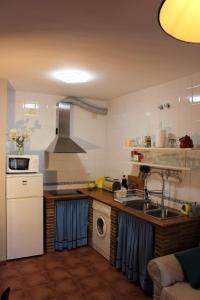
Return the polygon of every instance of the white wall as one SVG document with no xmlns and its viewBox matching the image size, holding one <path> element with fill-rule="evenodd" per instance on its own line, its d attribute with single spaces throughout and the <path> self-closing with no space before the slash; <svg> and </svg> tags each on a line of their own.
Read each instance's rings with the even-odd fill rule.
<svg viewBox="0 0 200 300">
<path fill-rule="evenodd" d="M 109 111 L 107 125 L 106 162 L 106 174 L 115 177 L 121 177 L 123 173 L 128 174 L 136 174 L 139 168 L 134 168 L 130 162 L 130 151 L 123 149 L 126 138 L 135 138 L 139 136 L 151 135 L 153 141 L 155 138 L 155 134 L 161 120 L 163 125 L 167 132 L 173 132 L 178 138 L 186 134 L 190 135 L 194 142 L 195 146 L 200 145 L 200 103 L 191 103 L 189 100 L 192 96 L 200 101 L 200 73 L 191 76 L 177 80 L 158 86 L 153 87 L 133 93 L 114 99 L 109 102 Z M 168 188 L 171 197 L 191 201 L 200 201 L 200 170 L 191 172 L 184 172 L 182 176 L 183 180 L 183 184 L 171 184 Z M 158 106 L 165 103 L 170 103 L 171 109 L 158 110 Z M 197 86 L 191 90 L 190 86 Z"/>
<path fill-rule="evenodd" d="M 33 133 L 30 140 L 26 145 L 26 151 L 40 154 L 41 160 L 40 168 L 45 175 L 45 182 L 60 182 L 83 181 L 94 178 L 99 175 L 107 175 L 121 178 L 122 174 L 137 174 L 139 168 L 134 168 L 130 162 L 130 151 L 123 149 L 126 138 L 133 138 L 140 136 L 151 135 L 153 140 L 155 139 L 155 133 L 161 120 L 168 133 L 172 132 L 178 137 L 188 134 L 193 138 L 195 145 L 200 144 L 200 103 L 191 103 L 189 100 L 193 93 L 194 99 L 200 95 L 200 86 L 192 89 L 190 87 L 199 85 L 200 81 L 200 73 L 188 77 L 126 95 L 109 101 L 108 103 L 109 113 L 107 117 L 103 116 L 96 116 L 78 107 L 74 107 L 73 116 L 73 131 L 74 135 L 89 142 L 95 149 L 88 150 L 87 154 L 52 154 L 44 156 L 44 151 L 54 137 L 55 127 L 55 105 L 58 100 L 62 99 L 62 96 L 48 95 L 17 91 L 15 96 L 13 105 L 15 118 L 14 123 L 19 126 L 33 127 Z M 199 197 L 200 187 L 199 179 L 200 175 L 199 170 L 191 172 L 185 172 L 182 174 L 183 180 L 182 184 L 171 184 L 166 188 L 172 198 L 192 201 L 200 201 Z M 38 104 L 39 109 L 34 113 L 29 114 L 23 107 L 23 103 L 34 103 Z M 160 111 L 157 106 L 166 103 L 171 103 L 171 108 Z M 106 103 L 102 101 L 93 101 L 98 105 L 106 106 Z M 12 150 L 12 146 L 10 142 L 8 148 Z"/>
<path fill-rule="evenodd" d="M 44 182 L 47 183 L 59 182 L 86 181 L 95 178 L 96 176 L 104 174 L 104 160 L 105 142 L 106 120 L 106 116 L 93 114 L 78 107 L 74 106 L 72 114 L 72 125 L 73 135 L 86 141 L 85 147 L 88 153 L 84 154 L 48 154 L 44 152 L 55 136 L 56 120 L 56 102 L 64 98 L 63 96 L 59 96 L 33 93 L 29 92 L 16 91 L 14 101 L 13 99 L 14 117 L 14 126 L 21 128 L 22 127 L 31 128 L 33 132 L 30 138 L 30 140 L 25 143 L 25 153 L 36 153 L 40 155 L 40 171 L 44 173 Z M 38 109 L 31 111 L 23 107 L 27 103 L 37 103 Z M 14 146 L 14 142 L 8 142 L 7 148 L 9 152 L 15 151 Z M 90 102 L 100 106 L 106 106 L 106 101 L 94 101 L 90 100 Z M 13 124 L 10 123 L 9 127 L 13 127 Z"/>
</svg>

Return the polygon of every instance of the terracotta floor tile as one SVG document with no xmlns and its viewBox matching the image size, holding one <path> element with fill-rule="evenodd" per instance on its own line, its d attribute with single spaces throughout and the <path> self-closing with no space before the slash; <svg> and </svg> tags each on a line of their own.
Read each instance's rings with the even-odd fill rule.
<svg viewBox="0 0 200 300">
<path fill-rule="evenodd" d="M 65 268 L 61 267 L 63 268 L 55 268 L 50 271 L 52 272 L 48 274 L 48 275 L 50 279 L 50 280 L 54 281 L 58 281 L 65 280 L 71 277 L 70 271 L 69 271 Z"/>
<path fill-rule="evenodd" d="M 77 266 L 76 264 L 76 266 L 70 269 L 69 272 L 73 278 L 77 278 L 77 280 L 80 280 L 85 278 L 91 276 L 91 272 L 90 267 L 88 267 L 81 265 Z"/>
<path fill-rule="evenodd" d="M 53 288 L 51 288 L 47 285 L 49 284 L 44 284 L 46 285 L 40 285 L 33 287 L 35 288 L 29 289 L 29 291 L 30 299 L 33 300 L 47 300 L 53 296 L 55 297 L 56 296 L 53 291 Z"/>
<path fill-rule="evenodd" d="M 38 273 L 32 273 L 31 276 L 26 276 L 28 277 L 24 278 L 24 284 L 25 284 L 27 288 L 33 288 L 35 286 L 39 285 L 46 284 L 47 280 L 47 276 L 44 275 L 46 274 Z"/>
<path fill-rule="evenodd" d="M 108 287 L 102 286 L 102 288 L 98 289 L 95 290 L 88 294 L 88 300 L 104 300 L 102 299 L 111 300 L 115 300 L 115 294 L 114 294 L 112 289 Z"/>
<path fill-rule="evenodd" d="M 47 260 L 47 261 L 43 263 L 44 268 L 51 270 L 54 269 L 58 268 L 63 267 L 63 265 L 62 261 L 54 260 L 54 258 L 51 259 L 53 260 Z"/>
<path fill-rule="evenodd" d="M 66 279 L 66 280 L 59 282 L 58 282 L 55 284 L 54 289 L 55 293 L 59 295 L 60 296 L 66 295 L 70 295 L 75 293 L 80 290 L 79 289 L 79 288 L 76 284 L 72 279 Z"/>
<path fill-rule="evenodd" d="M 6 287 L 11 286 L 10 300 L 97 300 L 149 300 L 153 298 L 145 296 L 142 290 L 134 284 L 129 282 L 121 272 L 117 272 L 115 268 L 111 266 L 108 261 L 94 250 L 89 247 L 83 247 L 78 249 L 74 249 L 70 251 L 55 252 L 41 256 L 29 258 L 10 261 L 0 267 L 0 295 Z"/>
<path fill-rule="evenodd" d="M 100 279 L 99 276 L 94 275 L 96 276 L 91 276 L 86 278 L 79 282 L 79 285 L 81 289 L 84 293 L 86 293 L 90 294 L 91 292 L 97 290 L 95 289 L 100 289 L 104 286 L 106 285 L 103 280 Z"/>
<path fill-rule="evenodd" d="M 1 281 L 0 284 L 0 296 L 1 294 L 7 287 L 12 286 L 12 290 L 20 290 L 22 285 L 22 283 L 20 279 L 18 278 L 11 278 L 13 279 L 5 280 Z"/>
<path fill-rule="evenodd" d="M 19 272 L 22 274 L 31 274 L 37 272 L 41 271 L 40 270 L 38 266 L 34 263 L 29 263 L 27 259 L 27 264 L 21 265 L 19 269 Z"/>
<path fill-rule="evenodd" d="M 12 293 L 10 293 L 9 300 L 19 300 L 26 299 L 30 299 L 30 296 L 28 292 L 24 290 L 12 290 Z"/>
<path fill-rule="evenodd" d="M 118 283 L 118 280 L 121 280 L 123 278 L 121 272 L 120 272 L 113 270 L 108 270 L 102 274 L 102 278 L 107 282 L 112 285 L 114 284 L 115 286 L 117 281 Z"/>
<path fill-rule="evenodd" d="M 8 268 L 7 269 L 4 265 L 2 268 L 1 266 L 0 279 L 1 280 L 7 278 L 12 278 L 18 276 L 19 272 L 19 270 L 15 268 L 11 269 L 10 267 Z"/>
<path fill-rule="evenodd" d="M 134 284 L 130 284 L 130 283 L 124 275 L 124 278 L 118 279 L 115 283 L 114 281 L 110 283 L 111 288 L 113 288 L 113 290 L 119 291 L 123 293 L 124 294 L 128 294 L 132 292 L 134 292 L 135 288 L 135 285 Z"/>
<path fill-rule="evenodd" d="M 66 295 L 66 298 L 64 295 L 64 298 L 60 298 L 59 300 L 88 300 L 88 299 L 85 295 L 80 292 L 76 292 L 72 295 Z M 104 300 L 106 300 L 105 298 Z"/>
</svg>

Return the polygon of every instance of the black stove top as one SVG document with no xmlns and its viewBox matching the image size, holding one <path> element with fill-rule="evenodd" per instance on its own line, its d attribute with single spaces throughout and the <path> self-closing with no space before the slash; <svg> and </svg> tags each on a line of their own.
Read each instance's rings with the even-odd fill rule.
<svg viewBox="0 0 200 300">
<path fill-rule="evenodd" d="M 59 196 L 63 195 L 63 196 L 67 195 L 71 196 L 69 195 L 78 195 L 82 194 L 82 192 L 75 189 L 64 189 L 62 190 L 56 190 L 48 191 L 51 195 L 55 196 Z"/>
</svg>

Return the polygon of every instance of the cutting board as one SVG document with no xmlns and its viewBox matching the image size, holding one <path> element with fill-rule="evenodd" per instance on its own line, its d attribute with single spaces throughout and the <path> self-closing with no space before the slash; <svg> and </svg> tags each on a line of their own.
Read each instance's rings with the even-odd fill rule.
<svg viewBox="0 0 200 300">
<path fill-rule="evenodd" d="M 144 190 L 144 181 L 137 176 L 129 175 L 128 176 L 128 182 L 129 184 L 133 184 L 134 185 L 136 189 L 143 190 Z"/>
</svg>

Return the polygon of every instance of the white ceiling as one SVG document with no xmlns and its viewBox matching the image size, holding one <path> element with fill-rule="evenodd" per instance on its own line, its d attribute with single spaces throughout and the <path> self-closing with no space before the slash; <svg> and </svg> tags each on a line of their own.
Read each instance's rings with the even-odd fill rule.
<svg viewBox="0 0 200 300">
<path fill-rule="evenodd" d="M 200 44 L 189 44 L 177 41 L 166 35 L 158 25 L 157 14 L 161 0 L 69 0 L 59 0 L 55 1 L 47 0 L 1 0 L 0 5 L 0 78 L 8 78 L 16 89 L 22 90 L 64 95 L 84 96 L 92 98 L 105 99 L 110 99 L 124 94 L 191 74 L 200 70 Z M 92 82 L 68 85 L 53 78 L 52 72 L 67 69 L 77 69 L 88 72 L 96 77 Z"/>
</svg>

